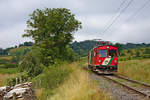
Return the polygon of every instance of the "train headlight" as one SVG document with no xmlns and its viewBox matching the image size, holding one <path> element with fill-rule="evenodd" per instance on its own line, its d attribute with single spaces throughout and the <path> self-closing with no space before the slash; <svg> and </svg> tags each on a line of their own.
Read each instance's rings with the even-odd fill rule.
<svg viewBox="0 0 150 100">
<path fill-rule="evenodd" d="M 116 63 L 117 63 L 117 60 L 113 61 Z"/>
<path fill-rule="evenodd" d="M 101 62 L 101 60 L 98 61 Z"/>
</svg>

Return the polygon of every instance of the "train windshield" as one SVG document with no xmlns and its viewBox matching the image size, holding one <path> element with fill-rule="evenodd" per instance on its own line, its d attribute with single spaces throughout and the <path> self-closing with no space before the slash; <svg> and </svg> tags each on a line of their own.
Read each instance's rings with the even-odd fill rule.
<svg viewBox="0 0 150 100">
<path fill-rule="evenodd" d="M 109 50 L 109 57 L 117 57 L 117 51 L 115 50 Z"/>
<path fill-rule="evenodd" d="M 98 55 L 99 53 L 99 57 L 107 57 L 107 50 L 99 50 Z"/>
</svg>

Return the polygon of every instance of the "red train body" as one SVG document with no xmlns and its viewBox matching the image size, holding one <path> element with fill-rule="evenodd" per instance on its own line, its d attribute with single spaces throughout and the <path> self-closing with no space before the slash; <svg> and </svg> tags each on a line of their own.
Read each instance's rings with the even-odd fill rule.
<svg viewBox="0 0 150 100">
<path fill-rule="evenodd" d="M 109 45 L 106 45 L 102 46 L 98 46 L 94 48 L 89 52 L 88 59 L 88 66 L 93 70 L 98 70 L 104 72 L 117 72 L 118 62 L 118 48 L 114 46 Z"/>
</svg>

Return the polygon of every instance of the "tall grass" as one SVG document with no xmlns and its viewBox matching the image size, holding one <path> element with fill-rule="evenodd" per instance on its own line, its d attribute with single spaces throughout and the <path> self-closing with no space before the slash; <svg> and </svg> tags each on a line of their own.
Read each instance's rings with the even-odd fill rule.
<svg viewBox="0 0 150 100">
<path fill-rule="evenodd" d="M 7 78 L 15 76 L 15 74 L 0 74 L 0 87 L 5 85 L 5 81 Z"/>
<path fill-rule="evenodd" d="M 137 81 L 142 81 L 150 84 L 150 77 L 149 79 L 150 75 L 150 59 L 144 59 L 142 60 L 135 60 L 121 61 L 119 64 L 119 69 L 118 73 L 122 75 L 126 76 L 132 79 L 139 80 Z"/>
<path fill-rule="evenodd" d="M 75 63 L 71 64 L 65 63 L 67 62 L 62 62 L 62 63 L 58 65 L 52 66 L 49 67 L 44 69 L 43 73 L 33 79 L 33 83 L 34 83 L 37 89 L 36 88 L 37 92 L 36 90 L 37 95 L 40 100 L 46 100 L 47 97 L 53 95 L 54 93 L 54 89 L 55 89 L 61 85 L 64 81 L 68 79 L 69 75 L 73 70 L 73 67 L 71 66 L 75 65 Z M 42 84 L 36 84 L 40 82 Z"/>
<path fill-rule="evenodd" d="M 89 75 L 89 73 L 75 65 L 73 67 L 75 68 L 73 73 L 70 76 L 68 80 L 64 82 L 64 84 L 59 87 L 55 90 L 55 94 L 51 97 L 50 97 L 46 100 L 111 100 L 111 98 L 108 94 L 103 91 L 104 90 L 99 91 L 98 84 L 92 80 L 90 80 Z"/>
</svg>

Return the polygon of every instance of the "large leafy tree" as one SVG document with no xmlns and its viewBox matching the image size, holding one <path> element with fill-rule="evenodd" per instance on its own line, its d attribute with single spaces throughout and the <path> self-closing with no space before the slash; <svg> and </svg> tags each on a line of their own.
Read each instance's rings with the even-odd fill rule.
<svg viewBox="0 0 150 100">
<path fill-rule="evenodd" d="M 81 22 L 76 19 L 75 20 L 75 15 L 71 13 L 69 9 L 63 8 L 47 8 L 43 10 L 38 9 L 34 11 L 33 12 L 30 16 L 30 18 L 27 22 L 27 24 L 28 28 L 25 31 L 25 35 L 24 33 L 23 37 L 30 37 L 35 41 L 35 45 L 36 45 L 42 48 L 43 55 L 47 57 L 49 62 L 49 59 L 54 59 L 54 57 L 59 57 L 62 55 L 64 55 L 63 52 L 66 47 L 73 39 L 73 33 L 77 31 L 80 27 L 81 29 Z"/>
</svg>

